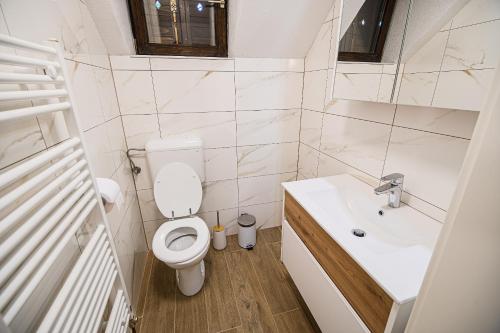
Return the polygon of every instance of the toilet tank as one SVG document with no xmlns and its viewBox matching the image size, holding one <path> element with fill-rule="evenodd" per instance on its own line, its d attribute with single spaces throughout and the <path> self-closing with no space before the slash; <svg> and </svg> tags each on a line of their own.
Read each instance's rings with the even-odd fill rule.
<svg viewBox="0 0 500 333">
<path fill-rule="evenodd" d="M 205 180 L 205 173 L 203 147 L 201 139 L 195 138 L 190 139 L 156 139 L 148 141 L 145 146 L 147 158 L 152 180 L 153 182 L 156 177 L 157 172 L 166 164 L 174 162 L 180 162 L 188 164 L 190 166 L 196 171 L 202 182 Z"/>
</svg>

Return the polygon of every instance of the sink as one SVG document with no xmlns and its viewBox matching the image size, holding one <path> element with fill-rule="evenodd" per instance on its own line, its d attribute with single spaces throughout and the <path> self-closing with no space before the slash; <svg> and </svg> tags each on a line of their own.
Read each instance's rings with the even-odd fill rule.
<svg viewBox="0 0 500 333">
<path fill-rule="evenodd" d="M 398 208 L 388 207 L 386 196 L 375 196 L 372 187 L 347 174 L 335 176 L 284 183 L 283 186 L 329 235 L 389 294 L 397 301 L 404 302 L 416 297 L 441 228 L 442 224 L 432 219 L 407 205 L 403 204 Z M 365 234 L 362 238 L 353 234 L 353 229 Z"/>
</svg>

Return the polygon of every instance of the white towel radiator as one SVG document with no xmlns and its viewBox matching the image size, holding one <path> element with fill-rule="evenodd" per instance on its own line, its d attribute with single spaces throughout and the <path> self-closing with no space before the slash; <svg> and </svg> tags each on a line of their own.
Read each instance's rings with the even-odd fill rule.
<svg viewBox="0 0 500 333">
<path fill-rule="evenodd" d="M 62 113 L 68 136 L 60 143 L 30 158 L 0 172 L 0 332 L 15 332 L 21 330 L 44 332 L 126 332 L 131 314 L 130 298 L 127 292 L 109 227 L 94 176 L 88 165 L 88 156 L 76 115 L 71 88 L 61 46 L 56 42 L 52 43 L 53 47 L 41 45 L 0 34 L 0 101 L 8 109 L 0 112 L 0 122 L 11 122 L 22 118 L 57 112 L 59 118 Z M 67 254 L 71 242 L 79 244 L 81 254 L 65 267 L 57 267 Z M 52 282 L 51 272 L 62 271 L 57 291 L 43 297 L 45 285 Z M 86 225 L 92 212 L 98 216 L 98 222 Z M 93 231 L 87 236 L 81 232 L 82 226 Z M 16 108 L 20 101 L 32 106 Z M 34 322 L 23 323 L 24 317 Z"/>
</svg>

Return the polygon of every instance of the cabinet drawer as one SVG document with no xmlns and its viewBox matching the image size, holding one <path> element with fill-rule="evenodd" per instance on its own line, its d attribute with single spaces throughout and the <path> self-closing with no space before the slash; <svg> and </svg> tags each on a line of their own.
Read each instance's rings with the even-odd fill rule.
<svg viewBox="0 0 500 333">
<path fill-rule="evenodd" d="M 284 264 L 323 333 L 365 333 L 369 331 L 327 275 L 287 222 L 283 221 L 282 258 Z"/>
<path fill-rule="evenodd" d="M 385 292 L 315 221 L 300 205 L 295 199 L 285 192 L 285 217 L 290 226 L 332 281 L 367 327 L 374 333 L 384 332 L 390 313 L 393 301 Z"/>
</svg>

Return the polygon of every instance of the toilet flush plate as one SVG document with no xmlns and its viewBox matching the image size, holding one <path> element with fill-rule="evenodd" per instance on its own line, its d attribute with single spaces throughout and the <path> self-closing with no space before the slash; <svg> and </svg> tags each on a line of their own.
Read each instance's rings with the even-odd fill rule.
<svg viewBox="0 0 500 333">
<path fill-rule="evenodd" d="M 202 188 L 200 179 L 196 172 L 187 164 L 178 162 L 174 162 L 166 165 L 158 172 L 154 182 L 154 195 L 155 201 L 161 213 L 168 218 L 175 218 L 187 216 L 194 214 L 198 211 L 201 205 L 202 197 Z"/>
</svg>

